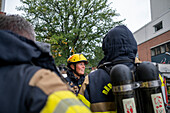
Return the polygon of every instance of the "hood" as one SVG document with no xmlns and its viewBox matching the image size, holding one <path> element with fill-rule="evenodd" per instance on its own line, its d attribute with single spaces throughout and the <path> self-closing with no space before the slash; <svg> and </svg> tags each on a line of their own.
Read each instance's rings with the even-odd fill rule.
<svg viewBox="0 0 170 113">
<path fill-rule="evenodd" d="M 104 50 L 104 58 L 100 61 L 99 65 L 104 63 L 106 62 L 110 62 L 116 60 L 114 61 L 119 60 L 126 60 L 130 59 L 134 61 L 135 59 L 135 58 L 137 51 L 137 44 L 135 39 L 132 33 L 126 26 L 122 25 L 118 26 L 110 30 L 106 35 L 103 40 L 102 47 L 103 52 Z"/>
<path fill-rule="evenodd" d="M 43 45 L 41 44 L 37 44 L 31 40 L 29 40 L 26 38 L 18 35 L 14 33 L 13 32 L 0 30 L 0 52 L 1 50 L 0 59 L 0 64 L 1 66 L 5 65 L 30 64 L 42 67 L 43 68 L 49 69 L 56 72 L 59 75 L 58 69 L 57 71 L 54 61 L 54 60 L 50 54 L 49 55 L 49 50 L 43 51 L 43 49 L 39 47 Z"/>
<path fill-rule="evenodd" d="M 11 64 L 30 63 L 31 62 L 33 58 L 37 58 L 41 53 L 39 49 L 34 42 L 23 37 L 13 33 L 9 31 L 4 31 L 0 30 L 0 49 L 1 53 L 0 58 L 1 66 L 2 64 L 6 65 Z"/>
</svg>

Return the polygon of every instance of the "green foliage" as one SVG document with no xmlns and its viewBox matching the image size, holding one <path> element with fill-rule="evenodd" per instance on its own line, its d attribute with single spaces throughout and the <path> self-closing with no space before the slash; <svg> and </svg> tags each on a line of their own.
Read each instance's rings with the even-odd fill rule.
<svg viewBox="0 0 170 113">
<path fill-rule="evenodd" d="M 51 44 L 52 46 L 51 52 L 55 59 L 57 65 L 62 64 L 66 64 L 66 59 L 72 54 L 71 51 L 74 47 L 74 53 L 84 53 L 89 61 L 89 65 L 97 65 L 97 64 L 103 56 L 101 48 L 101 44 L 103 36 L 113 27 L 116 25 L 121 24 L 122 21 L 115 22 L 112 18 L 119 15 L 115 11 L 111 9 L 107 3 L 107 0 L 22 0 L 23 6 L 17 8 L 25 12 L 24 17 L 34 25 L 36 33 L 36 37 L 38 41 L 46 42 Z"/>
</svg>

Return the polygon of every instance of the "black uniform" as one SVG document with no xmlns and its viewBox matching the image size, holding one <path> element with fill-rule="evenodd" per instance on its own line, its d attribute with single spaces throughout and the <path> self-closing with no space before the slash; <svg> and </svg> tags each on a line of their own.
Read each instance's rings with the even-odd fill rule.
<svg viewBox="0 0 170 113">
<path fill-rule="evenodd" d="M 73 72 L 68 70 L 67 73 L 67 75 L 66 80 L 76 95 L 78 95 L 79 89 L 80 91 L 81 86 L 84 81 L 85 77 L 84 75 L 81 75 L 79 79 L 78 78 L 74 76 Z"/>
</svg>

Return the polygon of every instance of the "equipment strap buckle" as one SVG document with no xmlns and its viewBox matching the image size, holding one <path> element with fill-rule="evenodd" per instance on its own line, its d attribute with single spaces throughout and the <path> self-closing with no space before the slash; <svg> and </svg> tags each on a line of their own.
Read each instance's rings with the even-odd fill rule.
<svg viewBox="0 0 170 113">
<path fill-rule="evenodd" d="M 139 87 L 140 85 L 140 84 L 136 82 L 136 83 L 124 85 L 117 86 L 113 86 L 113 92 L 123 92 L 130 91 Z"/>
<path fill-rule="evenodd" d="M 160 86 L 160 80 L 152 80 L 154 81 L 149 81 L 140 83 L 140 88 L 149 88 L 156 87 Z"/>
</svg>

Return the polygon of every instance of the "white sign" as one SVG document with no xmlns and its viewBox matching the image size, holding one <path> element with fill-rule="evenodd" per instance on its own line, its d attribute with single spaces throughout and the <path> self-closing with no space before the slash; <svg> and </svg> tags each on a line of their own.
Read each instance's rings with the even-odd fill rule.
<svg viewBox="0 0 170 113">
<path fill-rule="evenodd" d="M 162 98 L 162 94 L 160 93 L 156 93 L 158 94 L 152 94 L 151 96 L 154 110 L 154 113 L 167 113 L 165 112 L 164 103 Z"/>
<path fill-rule="evenodd" d="M 123 101 L 124 111 L 124 113 L 138 113 L 136 111 L 136 107 L 135 103 L 134 98 L 127 98 L 129 99 L 125 99 L 121 100 Z"/>
</svg>

